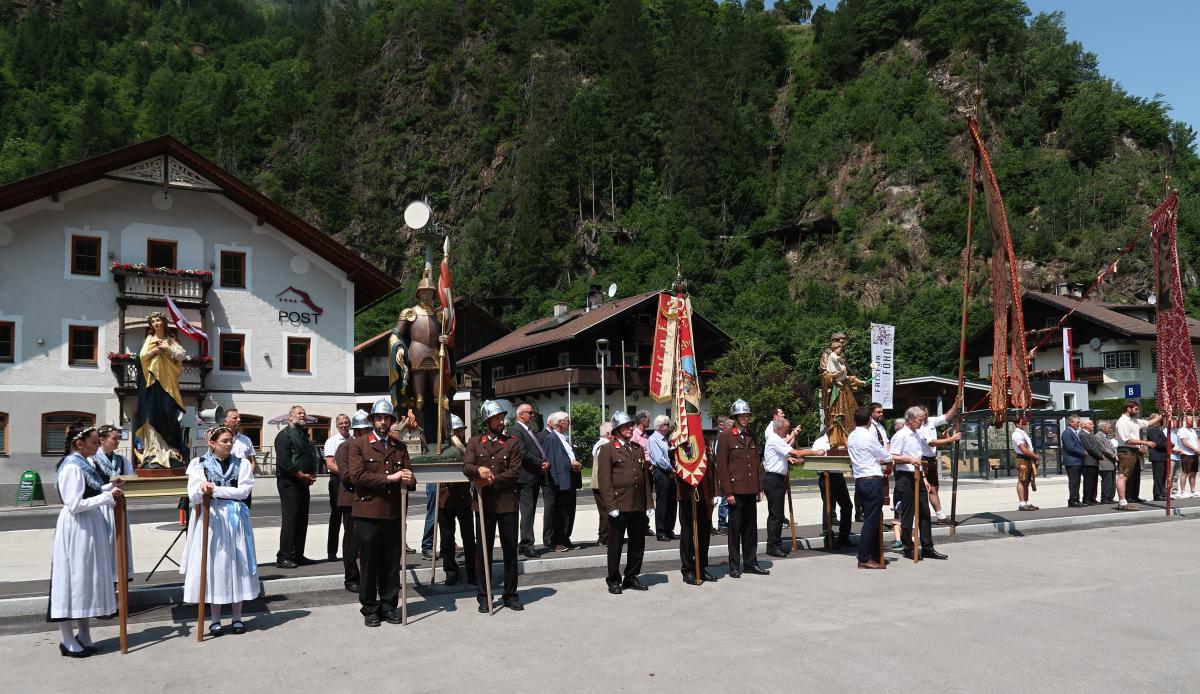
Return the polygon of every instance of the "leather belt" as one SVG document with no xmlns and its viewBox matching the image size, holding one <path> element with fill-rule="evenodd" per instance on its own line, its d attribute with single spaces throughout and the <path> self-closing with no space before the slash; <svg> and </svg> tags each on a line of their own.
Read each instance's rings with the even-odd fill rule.
<svg viewBox="0 0 1200 694">
<path fill-rule="evenodd" d="M 882 475 L 876 475 L 874 476 L 869 476 L 859 477 L 855 479 L 855 481 L 876 480 L 882 480 L 886 478 Z"/>
</svg>

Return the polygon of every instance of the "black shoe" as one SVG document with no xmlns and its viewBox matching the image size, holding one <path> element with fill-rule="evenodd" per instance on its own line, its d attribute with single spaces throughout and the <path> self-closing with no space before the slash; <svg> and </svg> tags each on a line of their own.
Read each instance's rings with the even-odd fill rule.
<svg viewBox="0 0 1200 694">
<path fill-rule="evenodd" d="M 633 577 L 624 581 L 621 587 L 624 589 L 629 589 L 639 591 L 644 591 L 648 590 L 648 587 L 641 583 L 637 577 Z"/>
<path fill-rule="evenodd" d="M 208 630 L 209 635 L 213 637 L 219 637 L 224 634 L 224 630 L 219 623 L 212 623 Z"/>
<path fill-rule="evenodd" d="M 285 560 L 281 560 L 276 562 L 276 567 L 282 569 L 294 569 L 298 567 L 297 563 L 289 559 Z"/>
<path fill-rule="evenodd" d="M 338 558 L 335 553 L 327 556 L 327 562 L 334 562 L 338 561 Z"/>
<path fill-rule="evenodd" d="M 360 592 L 360 585 L 356 582 L 348 582 L 344 584 L 344 586 L 346 591 L 356 594 Z"/>
<path fill-rule="evenodd" d="M 83 650 L 90 655 L 98 653 L 99 649 L 94 644 L 90 645 L 84 645 L 81 643 Z"/>
<path fill-rule="evenodd" d="M 863 522 L 864 518 L 862 514 L 856 514 L 855 517 L 855 522 L 859 522 L 859 523 Z"/>
<path fill-rule="evenodd" d="M 711 574 L 707 571 L 702 572 L 702 578 L 707 582 L 714 582 L 718 581 L 718 577 Z"/>
<path fill-rule="evenodd" d="M 232 634 L 239 635 L 243 634 L 247 631 L 243 622 L 239 620 L 236 620 L 231 623 L 230 630 Z"/>
<path fill-rule="evenodd" d="M 718 529 L 714 528 L 710 528 L 709 530 L 709 534 L 713 536 L 717 535 L 721 532 Z"/>
<path fill-rule="evenodd" d="M 524 607 L 519 598 L 517 597 L 513 597 L 511 598 L 504 598 L 503 603 L 504 607 L 514 611 L 523 611 Z"/>
<path fill-rule="evenodd" d="M 294 561 L 299 566 L 306 566 L 315 564 L 320 563 L 304 556 L 301 556 Z"/>
<path fill-rule="evenodd" d="M 520 549 L 520 554 L 528 558 L 535 559 L 539 558 L 538 553 L 534 549 L 530 548 Z"/>
<path fill-rule="evenodd" d="M 671 539 L 664 533 L 656 533 L 656 540 L 660 542 L 665 542 Z"/>
<path fill-rule="evenodd" d="M 744 568 L 745 573 L 760 575 L 764 575 L 765 576 L 770 574 L 769 570 L 763 568 L 756 564 L 748 566 Z"/>
<path fill-rule="evenodd" d="M 371 614 L 364 616 L 364 625 L 367 627 L 381 627 L 381 621 L 380 616 L 376 613 Z"/>
<path fill-rule="evenodd" d="M 1144 503 L 1147 501 L 1146 500 L 1140 497 L 1134 497 L 1136 498 L 1131 498 L 1126 500 L 1130 503 Z"/>
<path fill-rule="evenodd" d="M 781 558 L 786 558 L 787 554 L 781 550 L 776 548 L 772 548 L 767 550 L 767 554 L 772 557 Z"/>
<path fill-rule="evenodd" d="M 405 553 L 410 554 L 414 554 L 418 551 L 414 549 L 405 545 Z"/>
<path fill-rule="evenodd" d="M 722 527 L 717 529 L 716 533 L 717 535 L 721 535 L 723 536 L 728 534 L 728 528 L 726 527 Z"/>
<path fill-rule="evenodd" d="M 734 569 L 730 569 L 727 575 L 731 578 L 740 578 L 742 574 L 741 570 Z"/>
<path fill-rule="evenodd" d="M 486 602 L 482 601 L 478 601 L 478 612 L 482 614 L 487 614 L 490 612 L 490 608 Z"/>
<path fill-rule="evenodd" d="M 618 584 L 608 584 L 607 589 L 610 594 L 619 595 L 623 592 L 621 586 Z"/>
<path fill-rule="evenodd" d="M 647 528 L 645 531 L 645 536 L 655 536 L 655 533 Z"/>
<path fill-rule="evenodd" d="M 678 538 L 677 534 L 673 531 L 669 530 L 664 533 L 667 535 L 670 540 L 674 540 L 678 539 Z"/>
<path fill-rule="evenodd" d="M 445 585 L 456 585 L 459 581 L 459 574 L 456 572 L 447 572 L 446 574 Z"/>
<path fill-rule="evenodd" d="M 903 550 L 902 554 L 905 559 L 913 559 L 913 553 L 911 549 L 906 549 Z"/>
<path fill-rule="evenodd" d="M 400 609 L 394 609 L 385 613 L 384 620 L 391 624 L 403 624 L 403 615 Z"/>
<path fill-rule="evenodd" d="M 1069 501 L 1068 503 L 1068 507 L 1071 508 L 1077 508 L 1082 507 L 1082 504 L 1078 501 Z"/>
<path fill-rule="evenodd" d="M 60 642 L 59 646 L 60 650 L 60 654 L 64 657 L 79 658 L 85 658 L 91 655 L 86 649 L 78 651 L 73 651 L 69 649 L 63 644 Z"/>
<path fill-rule="evenodd" d="M 1153 501 L 1162 502 L 1160 501 L 1165 501 L 1165 498 L 1161 496 L 1155 496 L 1154 498 L 1153 496 Z"/>
<path fill-rule="evenodd" d="M 948 556 L 934 549 L 924 549 L 922 552 L 922 558 L 928 559 L 943 560 L 948 559 Z"/>
</svg>

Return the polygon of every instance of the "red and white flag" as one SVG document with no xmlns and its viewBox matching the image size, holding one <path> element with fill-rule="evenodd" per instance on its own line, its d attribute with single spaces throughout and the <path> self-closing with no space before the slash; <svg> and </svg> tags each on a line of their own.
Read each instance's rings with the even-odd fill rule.
<svg viewBox="0 0 1200 694">
<path fill-rule="evenodd" d="M 208 352 L 208 338 L 206 334 L 189 323 L 183 316 L 180 310 L 169 295 L 164 295 L 167 304 L 169 316 L 173 325 L 182 333 L 201 343 L 201 356 L 207 356 Z"/>
</svg>

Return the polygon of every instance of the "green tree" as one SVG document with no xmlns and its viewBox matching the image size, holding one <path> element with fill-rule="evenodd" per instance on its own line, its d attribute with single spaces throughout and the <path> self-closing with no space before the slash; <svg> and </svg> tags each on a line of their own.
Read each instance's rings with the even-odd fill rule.
<svg viewBox="0 0 1200 694">
<path fill-rule="evenodd" d="M 600 408 L 590 402 L 576 402 L 572 404 L 570 413 L 572 433 L 572 446 L 576 454 L 576 458 L 582 465 L 588 465 L 592 463 L 591 455 L 592 447 L 599 438 L 599 428 L 604 419 L 601 415 Z"/>
</svg>

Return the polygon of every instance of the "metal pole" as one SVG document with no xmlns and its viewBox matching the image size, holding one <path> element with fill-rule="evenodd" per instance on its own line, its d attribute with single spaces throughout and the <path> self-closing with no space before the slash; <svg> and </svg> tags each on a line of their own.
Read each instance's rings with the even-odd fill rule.
<svg viewBox="0 0 1200 694">
<path fill-rule="evenodd" d="M 621 342 L 621 364 L 622 386 L 622 397 L 623 409 L 627 410 L 626 374 L 625 353 L 625 343 L 623 339 Z"/>
<path fill-rule="evenodd" d="M 607 418 L 606 403 L 605 378 L 605 370 L 604 357 L 603 353 L 599 353 L 598 363 L 598 367 L 600 371 L 601 391 L 601 415 L 602 421 Z"/>
</svg>

